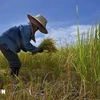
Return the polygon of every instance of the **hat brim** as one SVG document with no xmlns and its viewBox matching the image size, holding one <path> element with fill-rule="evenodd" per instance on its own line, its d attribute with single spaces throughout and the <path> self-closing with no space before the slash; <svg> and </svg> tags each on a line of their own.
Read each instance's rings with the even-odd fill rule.
<svg viewBox="0 0 100 100">
<path fill-rule="evenodd" d="M 38 27 L 39 27 L 40 32 L 44 33 L 45 34 L 49 33 L 48 32 L 46 28 L 42 25 L 40 21 L 35 18 L 35 16 L 30 16 L 32 15 L 27 14 L 27 16 L 31 22 L 37 26 Z"/>
</svg>

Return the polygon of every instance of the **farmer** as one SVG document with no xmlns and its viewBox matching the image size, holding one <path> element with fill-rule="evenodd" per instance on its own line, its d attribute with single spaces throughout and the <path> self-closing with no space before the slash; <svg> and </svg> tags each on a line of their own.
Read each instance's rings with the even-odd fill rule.
<svg viewBox="0 0 100 100">
<path fill-rule="evenodd" d="M 32 40 L 35 42 L 36 42 L 35 35 L 36 31 L 38 31 L 38 30 L 43 33 L 45 34 L 49 33 L 48 32 L 46 28 L 47 20 L 43 16 L 39 14 L 35 16 L 31 16 L 29 13 L 27 16 L 29 20 L 29 23 L 25 25 L 21 25 L 13 27 L 9 29 L 0 35 L 0 49 L 4 56 L 7 60 L 10 66 L 11 70 L 11 75 L 13 75 L 14 77 L 14 75 L 18 76 L 19 70 L 21 66 L 21 63 L 17 54 L 18 53 L 22 50 L 25 52 L 29 51 L 33 53 L 43 52 L 43 51 L 42 47 L 41 49 L 37 49 L 39 48 L 34 46 L 29 42 Z"/>
</svg>

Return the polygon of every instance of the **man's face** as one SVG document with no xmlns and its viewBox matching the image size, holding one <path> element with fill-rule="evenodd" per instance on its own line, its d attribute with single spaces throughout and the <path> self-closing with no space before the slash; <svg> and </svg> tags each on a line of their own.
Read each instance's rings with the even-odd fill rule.
<svg viewBox="0 0 100 100">
<path fill-rule="evenodd" d="M 32 33 L 31 38 L 36 44 L 35 34 L 33 34 Z"/>
<path fill-rule="evenodd" d="M 38 29 L 39 31 L 39 29 L 36 25 L 32 24 L 32 30 L 33 28 L 31 38 L 36 44 L 35 34 Z"/>
</svg>

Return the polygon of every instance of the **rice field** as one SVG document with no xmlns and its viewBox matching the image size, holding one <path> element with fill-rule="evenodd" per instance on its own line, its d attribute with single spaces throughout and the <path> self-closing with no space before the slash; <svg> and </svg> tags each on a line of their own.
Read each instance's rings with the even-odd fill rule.
<svg viewBox="0 0 100 100">
<path fill-rule="evenodd" d="M 77 29 L 78 31 L 78 40 L 76 44 L 67 45 L 58 49 L 56 52 L 46 52 L 40 53 L 33 55 L 28 52 L 27 53 L 21 52 L 18 54 L 22 63 L 22 66 L 19 73 L 19 78 L 18 76 L 15 80 L 10 74 L 10 69 L 8 63 L 5 59 L 1 53 L 0 54 L 0 87 L 1 89 L 5 89 L 5 94 L 0 93 L 0 100 L 100 100 L 100 39 L 100 25 L 97 25 L 97 28 L 91 27 L 87 34 L 83 35 L 80 35 L 79 27 L 79 25 Z M 50 49 L 51 50 L 47 45 L 46 48 Z M 50 41 L 54 40 L 50 39 Z M 44 44 L 42 44 L 43 48 Z"/>
</svg>

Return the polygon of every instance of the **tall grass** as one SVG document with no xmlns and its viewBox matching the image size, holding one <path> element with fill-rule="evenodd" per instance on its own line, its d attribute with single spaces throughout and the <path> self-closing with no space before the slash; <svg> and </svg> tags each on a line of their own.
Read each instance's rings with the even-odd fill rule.
<svg viewBox="0 0 100 100">
<path fill-rule="evenodd" d="M 0 82 L 1 87 L 5 89 L 7 91 L 5 95 L 0 94 L 0 98 L 2 98 L 5 100 L 12 100 L 12 97 L 15 98 L 14 100 L 75 100 L 79 100 L 88 99 L 86 100 L 100 99 L 100 49 L 100 40 L 98 39 L 100 35 L 100 26 L 99 24 L 96 30 L 94 27 L 91 27 L 86 36 L 84 35 L 83 34 L 79 41 L 78 39 L 78 44 L 71 45 L 69 46 L 63 47 L 56 52 L 52 53 L 39 53 L 35 55 L 32 55 L 28 53 L 21 52 L 19 55 L 22 65 L 19 76 L 16 93 L 13 97 L 13 92 L 14 90 L 12 86 L 13 79 L 10 75 L 10 70 L 3 56 L 0 56 L 1 67 Z"/>
</svg>

